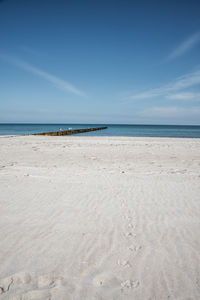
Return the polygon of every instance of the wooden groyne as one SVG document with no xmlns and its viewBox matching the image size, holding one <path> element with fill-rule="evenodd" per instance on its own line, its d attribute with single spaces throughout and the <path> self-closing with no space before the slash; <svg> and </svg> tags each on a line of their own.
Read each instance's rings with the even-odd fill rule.
<svg viewBox="0 0 200 300">
<path fill-rule="evenodd" d="M 37 133 L 32 135 L 37 135 L 54 136 L 58 136 L 69 135 L 83 133 L 92 131 L 103 130 L 108 128 L 106 127 L 99 127 L 97 128 L 92 128 L 82 129 L 66 130 L 62 130 L 55 132 L 51 132 Z"/>
</svg>

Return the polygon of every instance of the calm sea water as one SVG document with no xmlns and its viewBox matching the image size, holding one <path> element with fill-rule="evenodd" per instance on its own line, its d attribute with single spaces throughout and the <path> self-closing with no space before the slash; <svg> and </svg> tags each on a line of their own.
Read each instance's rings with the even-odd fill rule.
<svg viewBox="0 0 200 300">
<path fill-rule="evenodd" d="M 108 129 L 100 131 L 91 132 L 79 134 L 85 136 L 118 136 L 153 137 L 177 137 L 200 138 L 200 126 L 188 126 L 166 125 L 127 125 L 87 124 L 0 124 L 0 135 L 22 135 L 27 134 L 44 132 L 53 131 L 59 131 L 60 127 L 64 130 L 71 129 L 76 129 L 96 127 L 108 126 Z"/>
</svg>

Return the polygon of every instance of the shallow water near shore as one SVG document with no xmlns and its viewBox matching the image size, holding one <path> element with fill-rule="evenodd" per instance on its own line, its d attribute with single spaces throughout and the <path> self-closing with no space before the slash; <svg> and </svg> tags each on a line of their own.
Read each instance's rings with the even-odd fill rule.
<svg viewBox="0 0 200 300">
<path fill-rule="evenodd" d="M 0 135 L 20 135 L 38 133 L 52 131 L 66 130 L 87 128 L 107 126 L 109 127 L 105 130 L 83 133 L 80 135 L 87 136 L 117 136 L 148 137 L 167 137 L 196 138 L 200 138 L 200 126 L 184 125 L 139 125 L 103 124 L 16 124 L 0 124 Z"/>
</svg>

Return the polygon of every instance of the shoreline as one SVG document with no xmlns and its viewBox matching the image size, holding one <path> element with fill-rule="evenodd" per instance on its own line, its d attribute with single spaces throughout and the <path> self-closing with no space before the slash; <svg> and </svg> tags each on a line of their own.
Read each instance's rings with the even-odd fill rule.
<svg viewBox="0 0 200 300">
<path fill-rule="evenodd" d="M 119 137 L 119 140 L 124 139 L 149 139 L 149 140 L 153 139 L 157 140 L 162 139 L 168 139 L 187 140 L 185 139 L 192 140 L 200 140 L 200 137 L 171 137 L 159 136 L 161 137 L 155 136 L 113 136 L 93 136 L 89 135 L 87 136 L 79 134 L 71 135 L 52 136 L 45 135 L 29 134 L 26 134 L 22 135 L 0 135 L 0 138 L 13 137 L 21 137 L 19 138 L 26 137 L 35 137 L 47 139 L 45 138 L 50 137 L 50 139 L 56 138 L 60 139 L 64 139 L 65 137 L 68 139 L 73 139 L 73 138 L 77 139 L 81 137 L 81 138 L 86 139 L 118 139 Z"/>
</svg>

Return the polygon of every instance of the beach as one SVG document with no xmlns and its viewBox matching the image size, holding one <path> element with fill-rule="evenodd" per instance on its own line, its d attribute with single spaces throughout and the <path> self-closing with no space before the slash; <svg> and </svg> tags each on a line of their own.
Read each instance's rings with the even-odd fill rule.
<svg viewBox="0 0 200 300">
<path fill-rule="evenodd" d="M 38 299 L 109 300 L 125 299 L 129 300 L 200 299 L 200 139 L 178 138 L 106 137 L 82 137 L 77 135 L 64 137 L 32 136 L 0 136 L 0 294 L 0 299 Z"/>
</svg>

